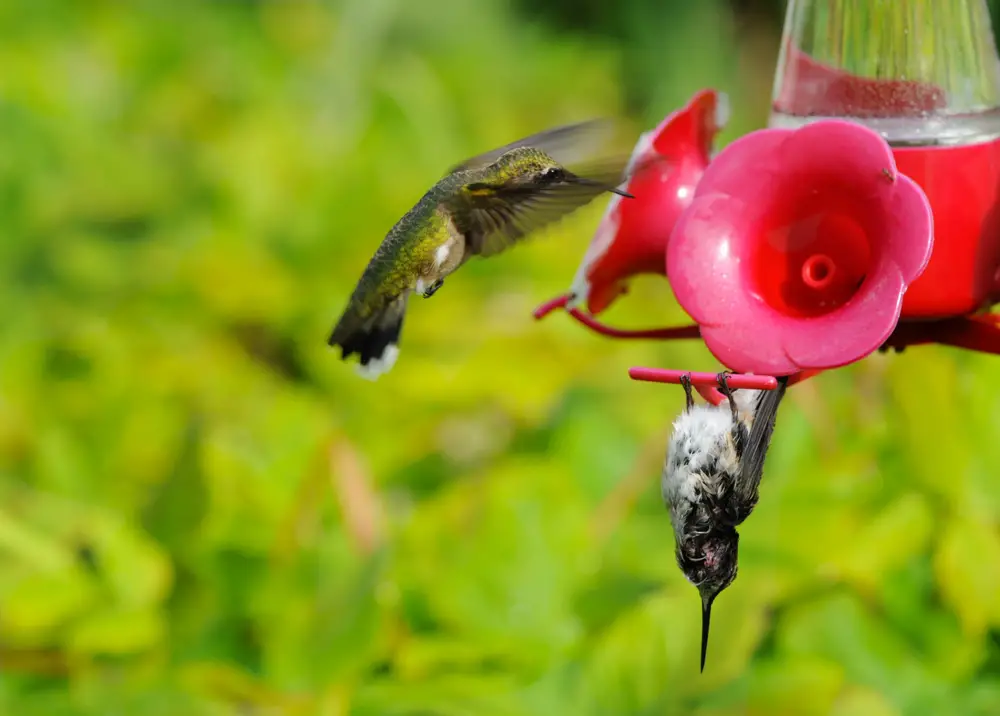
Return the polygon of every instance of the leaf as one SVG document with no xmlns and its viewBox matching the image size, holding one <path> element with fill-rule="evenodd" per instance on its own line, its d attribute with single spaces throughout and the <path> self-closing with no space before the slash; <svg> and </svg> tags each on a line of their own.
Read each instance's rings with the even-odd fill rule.
<svg viewBox="0 0 1000 716">
<path fill-rule="evenodd" d="M 806 657 L 789 663 L 784 661 L 770 661 L 759 664 L 747 673 L 746 713 L 750 716 L 762 716 L 775 713 L 794 713 L 801 716 L 820 715 L 827 716 L 836 700 L 844 682 L 844 671 L 835 664 L 818 659 Z"/>
<path fill-rule="evenodd" d="M 988 716 L 996 710 L 996 703 L 1000 703 L 1000 680 L 991 677 L 991 679 L 973 682 L 966 691 L 962 700 L 963 713 L 967 716 Z"/>
<path fill-rule="evenodd" d="M 132 611 L 116 609 L 106 609 L 88 615 L 74 624 L 65 639 L 66 646 L 73 653 L 91 655 L 124 656 L 149 650 L 159 645 L 165 637 L 166 627 L 162 614 L 154 610 Z"/>
<path fill-rule="evenodd" d="M 777 642 L 780 653 L 793 660 L 805 656 L 820 657 L 836 662 L 843 668 L 849 683 L 869 688 L 878 693 L 902 713 L 919 713 L 952 714 L 956 696 L 954 688 L 904 640 L 863 605 L 858 598 L 841 590 L 825 597 L 801 603 L 791 609 L 780 621 Z"/>
<path fill-rule="evenodd" d="M 441 676 L 488 671 L 516 671 L 524 661 L 513 643 L 506 649 L 498 644 L 485 644 L 441 636 L 412 639 L 403 645 L 394 661 L 399 679 L 417 682 Z"/>
<path fill-rule="evenodd" d="M 460 631 L 484 642 L 518 640 L 527 656 L 538 661 L 574 641 L 579 629 L 572 611 L 572 590 L 588 558 L 585 513 L 580 509 L 577 488 L 559 472 L 542 463 L 522 459 L 504 461 L 488 473 L 458 484 L 415 511 L 398 543 L 398 577 L 424 592 L 433 617 L 448 628 Z"/>
<path fill-rule="evenodd" d="M 605 569 L 593 584 L 584 586 L 578 593 L 575 601 L 576 611 L 584 626 L 590 631 L 599 631 L 608 626 L 618 617 L 641 604 L 642 600 L 653 595 L 660 588 L 660 583 L 647 578 L 625 572 L 617 574 L 610 569 Z"/>
<path fill-rule="evenodd" d="M 866 525 L 861 530 L 852 540 L 852 546 L 842 557 L 838 557 L 838 568 L 844 579 L 856 585 L 858 589 L 870 594 L 875 592 L 887 572 L 903 565 L 914 556 L 923 552 L 932 535 L 934 516 L 926 499 L 920 495 L 911 493 L 901 496 Z"/>
<path fill-rule="evenodd" d="M 0 552 L 5 560 L 18 561 L 40 571 L 54 571 L 68 568 L 73 562 L 66 551 L 40 531 L 36 531 L 29 525 L 15 518 L 4 510 L 0 510 Z"/>
<path fill-rule="evenodd" d="M 834 708 L 827 712 L 832 716 L 856 716 L 860 714 L 867 716 L 902 716 L 903 712 L 894 706 L 875 690 L 852 686 L 847 689 L 837 700 Z"/>
<path fill-rule="evenodd" d="M 901 441 L 908 460 L 909 473 L 931 492 L 941 497 L 949 506 L 960 509 L 963 505 L 966 482 L 961 476 L 967 474 L 971 462 L 969 445 L 962 430 L 941 430 L 942 425 L 963 425 L 963 420 L 960 412 L 957 372 L 954 368 L 942 370 L 935 366 L 930 354 L 912 351 L 893 368 L 890 381 L 897 406 L 891 419 L 900 427 L 895 438 Z M 928 374 L 934 374 L 934 380 L 925 380 Z"/>
<path fill-rule="evenodd" d="M 612 490 L 618 481 L 628 474 L 638 452 L 635 440 L 613 414 L 616 408 L 591 391 L 579 389 L 568 392 L 560 409 L 559 428 L 549 448 L 551 454 L 569 467 L 582 490 L 595 502 Z M 649 484 L 658 492 L 655 473 Z M 666 436 L 664 432 L 662 453 L 666 451 Z"/>
<path fill-rule="evenodd" d="M 979 640 L 971 640 L 966 637 L 956 616 L 940 608 L 936 595 L 930 554 L 925 553 L 904 568 L 891 571 L 885 575 L 877 595 L 887 619 L 897 631 L 924 655 L 924 662 L 933 672 L 951 683 L 960 683 L 970 677 L 981 665 L 984 657 L 984 643 Z"/>
<path fill-rule="evenodd" d="M 391 600 L 384 596 L 394 588 L 386 573 L 386 553 L 381 551 L 360 562 L 334 558 L 329 555 L 304 561 L 295 568 L 280 572 L 282 579 L 254 598 L 257 630 L 263 651 L 262 668 L 281 686 L 296 690 L 316 689 L 330 683 L 347 682 L 369 669 L 383 665 L 389 656 L 395 624 L 389 619 Z"/>
<path fill-rule="evenodd" d="M 165 600 L 173 581 L 173 566 L 158 545 L 142 532 L 132 527 L 112 519 L 97 521 L 91 530 L 98 545 L 98 552 L 102 573 L 119 605 L 138 609 L 159 604 Z"/>
<path fill-rule="evenodd" d="M 934 572 L 941 598 L 961 620 L 966 635 L 970 638 L 981 639 L 989 625 L 1000 625 L 1000 600 L 996 599 L 1000 591 L 1000 539 L 996 527 L 977 520 L 972 514 L 950 518 L 940 529 L 940 537 L 934 556 Z"/>
<path fill-rule="evenodd" d="M 99 600 L 99 594 L 91 579 L 80 570 L 68 569 L 52 573 L 36 573 L 25 576 L 0 596 L 0 631 L 17 643 L 44 643 L 53 637 L 57 629 L 88 610 Z"/>
<path fill-rule="evenodd" d="M 686 585 L 649 597 L 621 616 L 597 637 L 588 651 L 583 678 L 587 702 L 594 705 L 596 713 L 645 713 L 649 710 L 665 713 L 679 712 L 686 701 L 703 695 L 736 677 L 745 670 L 764 632 L 764 609 L 738 580 L 715 601 L 705 674 L 699 674 L 700 629 L 700 601 L 693 586 Z"/>
<path fill-rule="evenodd" d="M 227 663 L 209 662 L 187 664 L 181 671 L 180 679 L 187 689 L 216 701 L 244 707 L 251 711 L 258 710 L 278 709 L 282 713 L 297 713 L 295 708 L 302 705 L 303 698 L 291 695 L 287 695 L 271 688 L 246 672 Z"/>
<path fill-rule="evenodd" d="M 841 665 L 849 682 L 870 686 L 884 694 L 895 703 L 901 704 L 931 684 L 931 675 L 924 670 L 903 641 L 870 613 L 855 596 L 844 590 L 823 598 L 801 603 L 791 607 L 778 623 L 777 643 L 779 656 L 787 661 L 805 657 L 822 658 Z"/>
<path fill-rule="evenodd" d="M 182 554 L 187 550 L 186 545 L 197 533 L 207 512 L 207 491 L 199 459 L 199 453 L 202 442 L 203 429 L 199 421 L 193 421 L 186 429 L 172 472 L 168 474 L 152 495 L 143 512 L 143 524 L 153 538 L 172 552 Z"/>
<path fill-rule="evenodd" d="M 524 716 L 525 712 L 518 704 L 517 683 L 503 675 L 469 675 L 460 674 L 413 682 L 385 680 L 370 683 L 360 689 L 350 713 L 360 716 Z"/>
</svg>

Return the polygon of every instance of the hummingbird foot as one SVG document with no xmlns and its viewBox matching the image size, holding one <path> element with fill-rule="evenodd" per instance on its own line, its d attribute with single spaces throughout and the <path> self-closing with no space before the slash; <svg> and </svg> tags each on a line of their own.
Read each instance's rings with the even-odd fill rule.
<svg viewBox="0 0 1000 716">
<path fill-rule="evenodd" d="M 717 374 L 717 380 L 719 387 L 721 393 L 728 399 L 734 422 L 739 422 L 738 415 L 738 409 L 733 395 L 733 391 L 730 387 L 728 381 L 728 372 L 723 371 Z"/>
<path fill-rule="evenodd" d="M 421 294 L 424 299 L 429 298 L 433 295 L 443 286 L 444 280 L 442 279 L 438 279 L 425 289 Z"/>
<path fill-rule="evenodd" d="M 685 374 L 680 377 L 679 381 L 685 390 L 686 398 L 686 411 L 690 411 L 694 406 L 694 401 L 692 391 L 692 386 L 690 374 Z"/>
</svg>

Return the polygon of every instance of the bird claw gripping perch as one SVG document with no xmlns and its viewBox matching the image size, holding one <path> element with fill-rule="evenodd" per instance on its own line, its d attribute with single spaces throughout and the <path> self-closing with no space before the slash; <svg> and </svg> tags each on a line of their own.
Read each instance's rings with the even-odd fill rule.
<svg viewBox="0 0 1000 716">
<path fill-rule="evenodd" d="M 742 389 L 775 390 L 778 384 L 775 377 L 761 375 L 730 373 L 714 373 L 685 371 L 639 367 L 629 368 L 629 377 L 638 381 L 683 385 L 689 397 L 692 386 L 702 398 L 713 405 L 719 405 L 727 399 L 726 394 L 719 388 L 725 383 L 731 390 Z M 720 376 L 725 376 L 724 382 Z"/>
<path fill-rule="evenodd" d="M 628 370 L 630 378 L 637 381 L 683 385 L 687 394 L 692 386 L 707 402 L 718 406 L 727 400 L 726 386 L 729 391 L 741 389 L 764 390 L 775 390 L 778 386 L 778 379 L 774 376 L 724 371 L 720 373 L 698 372 L 642 367 L 633 367 Z M 789 376 L 787 384 L 791 386 L 823 372 L 818 370 L 796 372 Z"/>
<path fill-rule="evenodd" d="M 733 397 L 733 390 L 729 384 L 728 377 L 729 373 L 724 371 L 717 374 L 717 382 L 719 387 L 719 391 L 729 403 L 732 415 L 734 421 L 738 421 L 738 412 L 736 403 Z"/>
<path fill-rule="evenodd" d="M 685 410 L 690 411 L 694 406 L 694 401 L 692 391 L 692 384 L 690 374 L 684 374 L 679 379 L 679 383 L 684 387 L 686 398 L 686 403 Z"/>
<path fill-rule="evenodd" d="M 733 395 L 733 389 L 729 383 L 729 377 L 732 373 L 724 371 L 716 374 L 717 389 L 712 385 L 699 383 L 698 392 L 707 401 L 714 405 L 719 405 L 724 400 L 728 400 L 732 409 L 735 420 L 737 411 Z M 685 389 L 686 401 L 685 411 L 689 411 L 694 407 L 692 373 L 684 372 L 678 376 L 677 381 Z"/>
</svg>

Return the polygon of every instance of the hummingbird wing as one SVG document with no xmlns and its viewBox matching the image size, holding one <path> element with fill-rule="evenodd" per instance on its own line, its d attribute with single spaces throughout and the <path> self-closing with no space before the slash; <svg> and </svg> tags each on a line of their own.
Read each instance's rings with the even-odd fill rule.
<svg viewBox="0 0 1000 716">
<path fill-rule="evenodd" d="M 741 472 L 734 491 L 739 504 L 755 504 L 763 472 L 764 464 L 776 421 L 778 408 L 785 394 L 788 376 L 778 377 L 778 387 L 773 390 L 762 391 L 755 405 L 754 417 L 741 459 Z"/>
<path fill-rule="evenodd" d="M 571 167 L 575 164 L 601 154 L 613 136 L 616 124 L 611 118 L 597 118 L 544 130 L 496 149 L 481 154 L 466 160 L 452 168 L 449 173 L 483 168 L 493 163 L 504 154 L 513 149 L 528 146 L 538 149 L 552 157 L 563 166 Z"/>
<path fill-rule="evenodd" d="M 471 253 L 487 257 L 499 253 L 522 239 L 584 206 L 602 194 L 614 189 L 621 183 L 628 157 L 620 157 L 599 163 L 593 163 L 581 171 L 568 175 L 566 180 L 542 186 L 527 187 L 513 180 L 494 183 L 477 182 L 467 185 L 454 200 L 457 204 L 455 214 L 467 239 L 467 246 Z"/>
</svg>

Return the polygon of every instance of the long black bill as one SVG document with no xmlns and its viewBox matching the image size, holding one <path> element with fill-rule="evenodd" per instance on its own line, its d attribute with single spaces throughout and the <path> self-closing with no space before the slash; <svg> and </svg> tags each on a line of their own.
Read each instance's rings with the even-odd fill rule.
<svg viewBox="0 0 1000 716">
<path fill-rule="evenodd" d="M 576 183 L 589 186 L 601 187 L 610 192 L 626 198 L 635 198 L 633 195 L 617 187 L 608 186 L 601 182 L 583 177 L 576 176 L 574 180 Z"/>
<path fill-rule="evenodd" d="M 700 669 L 703 673 L 706 660 L 710 626 L 711 610 L 712 604 L 716 595 L 702 595 L 702 623 L 701 656 Z"/>
</svg>

